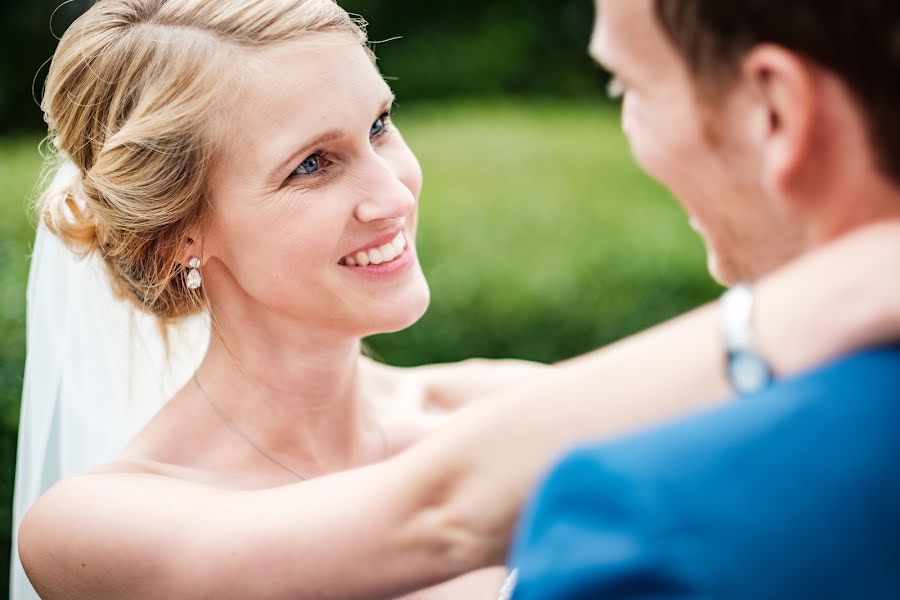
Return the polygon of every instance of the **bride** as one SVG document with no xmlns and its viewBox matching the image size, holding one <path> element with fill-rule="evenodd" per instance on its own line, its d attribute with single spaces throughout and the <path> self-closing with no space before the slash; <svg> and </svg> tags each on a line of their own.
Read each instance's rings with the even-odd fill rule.
<svg viewBox="0 0 900 600">
<path fill-rule="evenodd" d="M 390 119 L 393 95 L 378 73 L 360 27 L 331 0 L 100 0 L 66 32 L 53 58 L 43 105 L 54 143 L 67 166 L 39 204 L 45 228 L 73 249 L 101 260 L 116 291 L 169 332 L 167 349 L 184 384 L 120 452 L 103 464 L 54 485 L 25 516 L 18 537 L 19 554 L 33 586 L 45 598 L 381 598 L 413 593 L 424 599 L 497 597 L 504 551 L 519 506 L 545 465 L 566 445 L 589 435 L 610 435 L 708 405 L 730 394 L 720 365 L 715 304 L 589 356 L 552 367 L 509 360 L 396 370 L 360 356 L 361 338 L 408 327 L 424 313 L 430 296 L 416 254 L 416 219 L 422 177 L 418 163 Z M 893 332 L 880 328 L 897 303 L 877 260 L 832 277 L 847 259 L 867 253 L 872 239 L 896 246 L 896 231 L 844 241 L 757 284 L 757 325 L 764 350 L 779 374 L 789 374 Z M 115 356 L 118 348 L 92 338 L 114 315 L 101 310 L 75 338 L 81 363 L 89 370 L 95 353 Z M 74 399 L 89 408 L 102 384 L 84 377 Z M 849 294 L 863 318 L 845 322 L 830 317 Z M 197 366 L 186 349 L 205 333 L 206 352 Z M 136 399 L 148 397 L 159 382 L 147 379 L 134 388 Z M 443 426 L 443 416 L 484 395 L 498 397 L 473 403 Z M 114 380 L 130 369 L 124 359 L 107 376 Z M 128 335 L 149 337 L 147 319 Z M 196 316 L 185 340 L 179 325 Z M 45 383 L 53 394 L 59 382 L 51 376 Z"/>
</svg>

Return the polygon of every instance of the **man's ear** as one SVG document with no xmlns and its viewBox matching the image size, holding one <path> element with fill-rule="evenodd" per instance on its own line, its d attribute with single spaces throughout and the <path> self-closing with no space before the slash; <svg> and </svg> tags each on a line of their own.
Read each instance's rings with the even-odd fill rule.
<svg viewBox="0 0 900 600">
<path fill-rule="evenodd" d="M 812 66 L 800 56 L 780 46 L 765 44 L 756 47 L 747 54 L 742 63 L 742 79 L 754 92 L 758 111 L 753 125 L 754 134 L 761 143 L 762 152 L 764 185 L 775 192 L 781 192 L 792 185 L 801 173 L 813 148 L 816 120 L 818 110 L 815 75 Z"/>
</svg>

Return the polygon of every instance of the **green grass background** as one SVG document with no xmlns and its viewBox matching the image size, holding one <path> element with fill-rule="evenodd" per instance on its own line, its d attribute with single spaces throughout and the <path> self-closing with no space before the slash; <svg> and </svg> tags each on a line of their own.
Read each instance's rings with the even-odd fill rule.
<svg viewBox="0 0 900 600">
<path fill-rule="evenodd" d="M 491 104 L 433 105 L 404 113 L 402 105 L 396 117 L 411 147 L 417 152 L 425 173 L 419 250 L 434 294 L 431 309 L 419 324 L 403 333 L 376 337 L 371 344 L 389 360 L 405 364 L 452 360 L 474 355 L 493 357 L 513 356 L 550 361 L 584 352 L 671 316 L 713 297 L 718 289 L 706 273 L 704 250 L 699 239 L 687 226 L 686 217 L 669 194 L 636 167 L 619 127 L 617 109 L 610 105 L 541 103 Z"/>
<path fill-rule="evenodd" d="M 404 332 L 370 338 L 369 347 L 387 362 L 404 365 L 463 359 L 470 356 L 515 357 L 552 361 L 586 351 L 657 322 L 712 298 L 719 290 L 706 274 L 703 247 L 672 198 L 636 168 L 620 130 L 615 106 L 546 102 L 465 102 L 401 106 L 395 119 L 424 167 L 425 187 L 422 195 L 419 252 L 432 289 L 432 306 L 421 322 Z M 17 421 L 24 360 L 24 294 L 34 224 L 26 213 L 41 167 L 37 137 L 0 138 L 0 495 L 0 564 L 8 564 Z M 6 570 L 0 565 L 0 590 L 5 590 Z"/>
</svg>

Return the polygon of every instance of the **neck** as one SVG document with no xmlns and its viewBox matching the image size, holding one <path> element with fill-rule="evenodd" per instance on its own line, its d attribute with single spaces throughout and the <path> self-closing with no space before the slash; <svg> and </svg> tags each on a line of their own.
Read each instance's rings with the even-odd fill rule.
<svg viewBox="0 0 900 600">
<path fill-rule="evenodd" d="M 887 220 L 900 218 L 900 190 L 885 178 L 880 177 L 876 178 L 869 177 L 846 191 L 840 196 L 833 194 L 834 201 L 824 203 L 818 217 L 811 224 L 808 237 L 811 248 L 819 247 L 865 226 Z"/>
<path fill-rule="evenodd" d="M 383 457 L 382 433 L 375 420 L 371 400 L 363 395 L 358 380 L 361 339 L 278 315 L 244 297 L 225 303 L 215 303 L 215 288 L 208 290 L 214 307 L 213 330 L 208 351 L 197 372 L 209 399 L 227 415 L 236 427 L 266 451 L 300 472 L 315 473 L 339 470 Z"/>
<path fill-rule="evenodd" d="M 820 77 L 818 88 L 821 97 L 815 120 L 818 124 L 811 139 L 808 159 L 797 173 L 793 190 L 796 196 L 788 203 L 796 208 L 799 217 L 805 224 L 807 249 L 812 249 L 825 244 L 865 226 L 900 216 L 900 184 L 885 174 L 877 165 L 878 159 L 869 129 L 860 114 L 856 101 L 844 83 L 832 75 Z"/>
</svg>

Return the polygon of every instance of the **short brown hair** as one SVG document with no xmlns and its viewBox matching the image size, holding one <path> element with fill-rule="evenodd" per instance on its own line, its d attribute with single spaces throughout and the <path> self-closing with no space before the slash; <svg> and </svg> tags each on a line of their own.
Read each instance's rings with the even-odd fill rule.
<svg viewBox="0 0 900 600">
<path fill-rule="evenodd" d="M 736 77 L 741 59 L 754 46 L 763 43 L 774 43 L 797 53 L 831 71 L 841 78 L 855 97 L 865 115 L 870 136 L 881 171 L 900 185 L 900 1 L 892 0 L 742 0 L 738 3 L 719 0 L 655 0 L 656 15 L 664 30 L 701 84 L 727 82 Z"/>
</svg>

